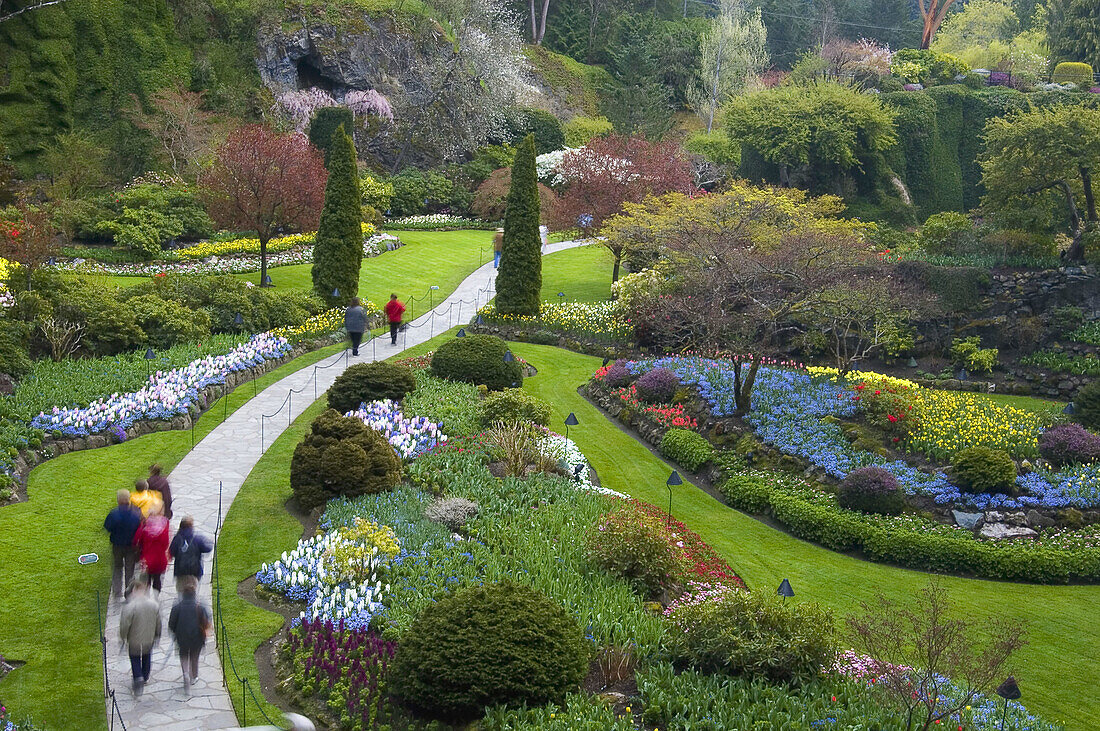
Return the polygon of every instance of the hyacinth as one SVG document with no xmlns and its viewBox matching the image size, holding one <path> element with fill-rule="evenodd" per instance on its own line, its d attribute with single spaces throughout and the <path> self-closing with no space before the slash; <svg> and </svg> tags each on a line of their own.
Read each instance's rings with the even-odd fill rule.
<svg viewBox="0 0 1100 731">
<path fill-rule="evenodd" d="M 0 310 L 7 309 L 15 305 L 15 296 L 2 285 L 0 285 Z"/>
<path fill-rule="evenodd" d="M 676 611 L 684 607 L 696 606 L 701 604 L 723 600 L 729 593 L 741 590 L 740 586 L 724 583 L 689 582 L 687 591 L 671 603 L 666 608 L 663 613 L 665 617 L 671 617 L 675 615 Z"/>
<path fill-rule="evenodd" d="M 447 436 L 443 433 L 441 424 L 431 421 L 425 417 L 407 417 L 401 411 L 397 402 L 387 399 L 360 405 L 358 410 L 348 412 L 345 416 L 358 418 L 367 426 L 379 432 L 385 437 L 404 460 L 414 459 L 421 454 L 447 441 Z"/>
<path fill-rule="evenodd" d="M 115 394 L 98 400 L 83 408 L 55 408 L 49 413 L 42 412 L 32 420 L 31 427 L 45 431 L 58 431 L 67 436 L 86 436 L 118 427 L 125 429 L 142 419 L 165 419 L 186 413 L 197 404 L 199 391 L 209 385 L 224 384 L 230 373 L 262 365 L 265 361 L 280 358 L 290 350 L 291 346 L 285 338 L 263 333 L 254 336 L 246 343 L 240 345 L 224 355 L 211 356 L 193 361 L 184 367 L 168 371 L 158 371 L 149 378 L 148 385 L 133 393 Z"/>
<path fill-rule="evenodd" d="M 594 485 L 589 477 L 588 462 L 584 455 L 573 441 L 563 436 L 540 427 L 544 433 L 539 443 L 539 448 L 542 453 L 556 460 L 561 468 L 570 474 L 579 489 L 622 498 L 627 497 L 622 494 L 604 487 Z"/>
</svg>

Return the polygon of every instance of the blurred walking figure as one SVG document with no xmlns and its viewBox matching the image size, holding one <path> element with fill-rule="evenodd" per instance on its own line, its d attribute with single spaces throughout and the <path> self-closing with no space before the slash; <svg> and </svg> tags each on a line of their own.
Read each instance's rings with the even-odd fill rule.
<svg viewBox="0 0 1100 731">
<path fill-rule="evenodd" d="M 132 684 L 135 695 L 140 695 L 150 676 L 152 648 L 160 641 L 161 625 L 158 602 L 148 593 L 148 585 L 142 577 L 134 581 L 132 593 L 123 607 L 120 618 L 119 634 L 122 645 L 128 649 L 133 679 Z"/>
<path fill-rule="evenodd" d="M 384 308 L 390 327 L 391 342 L 392 346 L 397 344 L 397 334 L 405 311 L 405 307 L 398 299 L 397 294 L 391 294 L 391 298 Z"/>
<path fill-rule="evenodd" d="M 177 586 L 177 591 L 182 594 L 184 583 L 193 578 L 197 586 L 203 575 L 203 554 L 213 551 L 213 546 L 208 538 L 195 532 L 192 518 L 188 516 L 181 519 L 177 533 L 172 539 L 168 549 L 169 556 L 174 560 L 174 574 Z"/>
<path fill-rule="evenodd" d="M 349 306 L 346 310 L 344 319 L 345 327 L 351 341 L 352 347 L 352 355 L 357 356 L 360 343 L 367 328 L 367 317 L 361 305 L 360 299 L 356 297 L 351 300 Z"/>
<path fill-rule="evenodd" d="M 503 228 L 497 228 L 493 239 L 494 255 L 494 268 L 499 268 L 502 251 L 504 230 Z"/>
<path fill-rule="evenodd" d="M 168 626 L 175 639 L 178 650 L 183 676 L 185 692 L 190 693 L 191 686 L 197 678 L 200 655 L 212 626 L 210 610 L 200 603 L 197 597 L 198 579 L 192 576 L 185 576 L 180 583 L 180 595 L 170 611 Z"/>
<path fill-rule="evenodd" d="M 545 248 L 548 244 L 549 231 L 548 227 L 544 225 L 540 225 L 539 229 L 541 245 L 541 253 L 545 253 Z"/>
<path fill-rule="evenodd" d="M 144 517 L 151 515 L 154 511 L 163 512 L 163 499 L 160 492 L 150 489 L 147 480 L 140 479 L 135 482 L 135 488 L 130 497 L 130 501 L 133 506 L 139 509 Z"/>
<path fill-rule="evenodd" d="M 105 518 L 104 527 L 109 533 L 113 556 L 112 569 L 112 593 L 119 601 L 123 596 L 124 587 L 128 587 L 132 580 L 138 557 L 138 551 L 134 541 L 136 532 L 139 528 L 142 520 L 142 515 L 140 510 L 131 505 L 129 490 L 119 489 L 116 496 L 117 505 Z"/>
<path fill-rule="evenodd" d="M 162 588 L 162 577 L 167 568 L 168 560 L 168 551 L 170 543 L 170 528 L 168 520 L 161 513 L 159 505 L 156 510 L 149 515 L 135 534 L 135 540 L 151 586 L 159 593 Z"/>
<path fill-rule="evenodd" d="M 167 479 L 162 473 L 162 467 L 158 464 L 154 464 L 149 467 L 150 475 L 146 481 L 149 490 L 159 493 L 164 505 L 164 516 L 170 519 L 173 517 L 172 506 L 172 495 L 169 483 Z"/>
</svg>

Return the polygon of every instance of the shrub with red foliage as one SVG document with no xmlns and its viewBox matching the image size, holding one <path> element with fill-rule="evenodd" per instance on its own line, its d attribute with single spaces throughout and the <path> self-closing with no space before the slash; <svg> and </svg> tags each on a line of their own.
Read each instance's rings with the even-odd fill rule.
<svg viewBox="0 0 1100 731">
<path fill-rule="evenodd" d="M 1039 438 L 1038 444 L 1040 455 L 1058 469 L 1069 464 L 1096 462 L 1100 457 L 1100 437 L 1091 433 L 1078 424 L 1071 423 L 1054 426 L 1046 430 Z"/>
</svg>

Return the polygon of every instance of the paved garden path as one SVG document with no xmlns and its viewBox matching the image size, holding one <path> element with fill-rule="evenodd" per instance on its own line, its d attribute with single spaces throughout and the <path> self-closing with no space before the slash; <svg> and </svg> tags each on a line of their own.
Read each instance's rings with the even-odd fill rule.
<svg viewBox="0 0 1100 731">
<path fill-rule="evenodd" d="M 240 487 L 261 456 L 261 432 L 264 450 L 314 401 L 314 388 L 320 396 L 348 364 L 388 358 L 467 321 L 493 296 L 495 273 L 491 262 L 477 269 L 434 309 L 416 319 L 399 337 L 397 347 L 390 344 L 388 333 L 360 345 L 360 357 L 346 360 L 343 354 L 327 358 L 318 364 L 329 368 L 305 367 L 273 384 L 238 409 L 197 444 L 169 475 L 173 496 L 173 531 L 181 516 L 193 515 L 197 531 L 213 537 Z M 127 730 L 181 731 L 231 729 L 239 727 L 225 683 L 219 656 L 211 642 L 201 657 L 199 675 L 189 697 L 185 696 L 178 658 L 166 626 L 168 613 L 177 596 L 170 566 L 160 597 L 165 636 L 153 653 L 151 678 L 140 698 L 132 695 L 129 658 L 119 650 L 117 630 L 121 606 L 112 602 L 108 609 L 106 632 L 108 639 L 108 674 Z M 544 246 L 544 255 L 583 245 L 584 241 L 569 241 Z M 211 595 L 209 557 L 199 596 L 209 605 Z M 301 391 L 285 403 L 290 390 Z M 235 662 L 251 662 L 252 658 L 237 658 Z M 231 591 L 236 587 L 226 584 L 222 590 Z M 261 419 L 262 415 L 277 413 L 275 417 Z M 232 692 L 242 692 L 236 682 Z"/>
</svg>

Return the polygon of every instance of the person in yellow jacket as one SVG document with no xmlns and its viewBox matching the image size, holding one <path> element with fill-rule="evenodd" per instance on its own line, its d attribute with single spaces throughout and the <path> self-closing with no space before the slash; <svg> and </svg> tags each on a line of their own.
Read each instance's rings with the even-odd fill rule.
<svg viewBox="0 0 1100 731">
<path fill-rule="evenodd" d="M 149 489 L 147 481 L 143 479 L 140 479 L 135 482 L 135 490 L 131 493 L 130 502 L 131 505 L 141 510 L 143 517 L 147 517 L 154 512 L 163 512 L 164 507 L 164 503 L 160 492 Z"/>
</svg>

